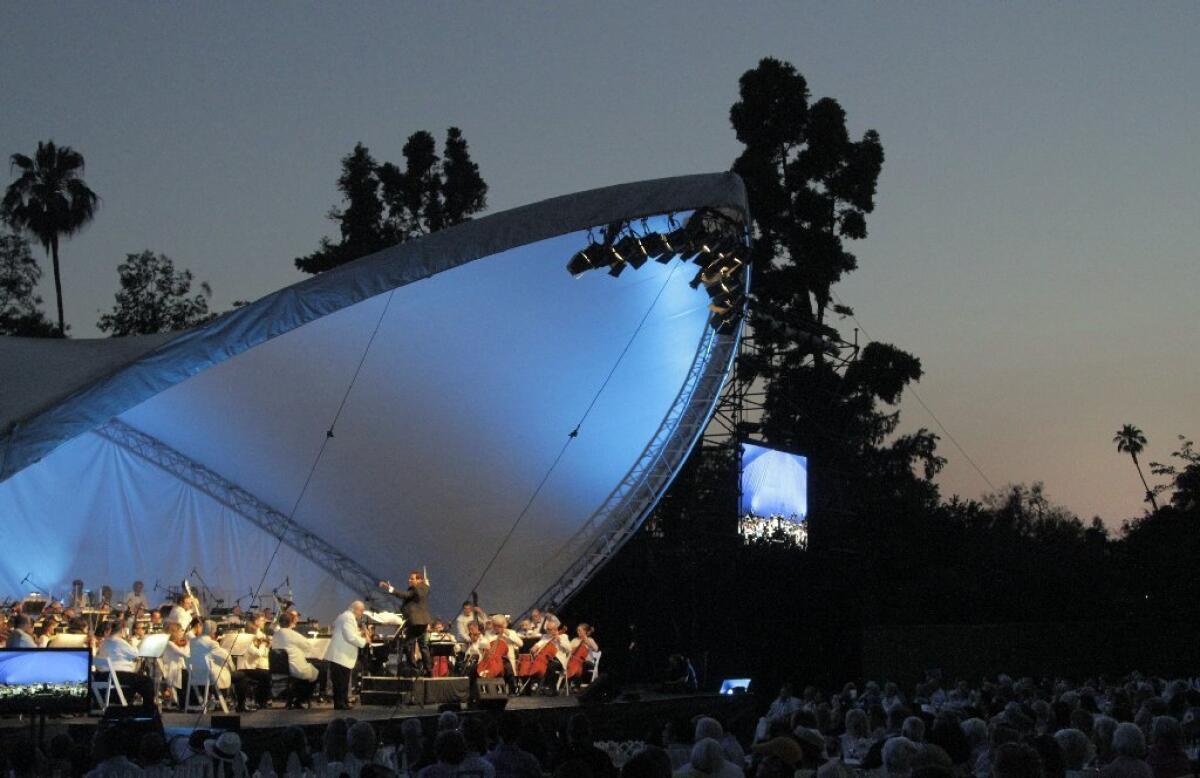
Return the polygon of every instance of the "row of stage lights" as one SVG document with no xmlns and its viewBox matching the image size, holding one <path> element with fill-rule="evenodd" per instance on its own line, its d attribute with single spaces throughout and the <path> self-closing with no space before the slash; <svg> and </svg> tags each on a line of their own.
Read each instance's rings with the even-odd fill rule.
<svg viewBox="0 0 1200 778">
<path fill-rule="evenodd" d="M 628 266 L 637 269 L 652 260 L 665 264 L 678 257 L 696 264 L 700 268 L 689 284 L 693 288 L 704 286 L 710 297 L 710 325 L 719 333 L 732 331 L 742 317 L 746 301 L 743 281 L 749 250 L 740 224 L 719 212 L 703 208 L 695 212 L 685 224 L 666 233 L 649 231 L 638 233 L 630 222 L 619 222 L 605 227 L 600 242 L 593 242 L 571 257 L 566 268 L 575 278 L 590 270 L 608 268 L 610 276 L 619 276 Z"/>
</svg>

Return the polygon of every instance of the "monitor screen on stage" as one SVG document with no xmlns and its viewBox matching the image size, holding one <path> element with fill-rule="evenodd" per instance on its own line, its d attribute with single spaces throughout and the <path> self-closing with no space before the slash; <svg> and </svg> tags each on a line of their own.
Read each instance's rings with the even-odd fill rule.
<svg viewBox="0 0 1200 778">
<path fill-rule="evenodd" d="M 28 713 L 39 712 L 54 713 L 87 712 L 90 700 L 90 652 L 86 649 L 47 649 L 0 649 L 0 713 Z"/>
<path fill-rule="evenodd" d="M 723 695 L 730 695 L 747 692 L 751 682 L 750 678 L 733 678 L 723 680 L 719 693 Z"/>
<path fill-rule="evenodd" d="M 742 446 L 740 515 L 768 519 L 779 519 L 799 523 L 804 521 L 808 513 L 807 492 L 807 458 L 801 455 L 743 442 Z"/>
</svg>

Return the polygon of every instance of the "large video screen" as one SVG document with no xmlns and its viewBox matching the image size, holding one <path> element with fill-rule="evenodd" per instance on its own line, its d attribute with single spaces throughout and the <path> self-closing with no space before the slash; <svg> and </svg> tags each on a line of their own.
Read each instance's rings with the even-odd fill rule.
<svg viewBox="0 0 1200 778">
<path fill-rule="evenodd" d="M 740 516 L 752 516 L 764 519 L 779 519 L 799 523 L 804 521 L 807 516 L 807 458 L 801 455 L 782 451 L 748 443 L 742 443 L 741 495 L 739 508 Z"/>
<path fill-rule="evenodd" d="M 85 712 L 89 709 L 90 683 L 90 652 L 86 649 L 0 649 L 0 713 L 65 712 Z"/>
</svg>

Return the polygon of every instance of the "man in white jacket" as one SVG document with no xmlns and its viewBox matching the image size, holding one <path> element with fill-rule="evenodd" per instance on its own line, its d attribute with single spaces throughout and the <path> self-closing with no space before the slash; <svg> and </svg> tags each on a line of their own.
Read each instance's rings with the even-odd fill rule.
<svg viewBox="0 0 1200 778">
<path fill-rule="evenodd" d="M 359 622 L 365 610 L 364 602 L 354 601 L 349 608 L 337 617 L 332 626 L 332 635 L 325 656 L 328 663 L 333 690 L 334 706 L 335 710 L 349 710 L 349 690 L 351 682 L 352 672 L 358 661 L 359 649 L 367 645 L 366 629 L 359 626 Z"/>
</svg>

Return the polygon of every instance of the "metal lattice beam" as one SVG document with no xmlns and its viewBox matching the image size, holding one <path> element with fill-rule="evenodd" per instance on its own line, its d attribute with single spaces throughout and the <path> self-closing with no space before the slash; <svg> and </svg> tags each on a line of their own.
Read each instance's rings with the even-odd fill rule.
<svg viewBox="0 0 1200 778">
<path fill-rule="evenodd" d="M 633 536 L 657 503 L 708 425 L 737 351 L 743 321 L 740 316 L 732 334 L 718 334 L 714 329 L 706 327 L 684 384 L 652 440 L 618 486 L 567 543 L 556 553 L 555 558 L 577 557 L 559 578 L 535 603 L 556 609 L 590 579 Z M 589 543 L 588 539 L 597 526 L 601 528 L 599 536 Z M 744 283 L 748 285 L 749 268 L 745 267 Z"/>
<path fill-rule="evenodd" d="M 379 578 L 356 561 L 311 532 L 300 526 L 250 492 L 190 458 L 158 439 L 115 418 L 93 431 L 98 435 L 159 468 L 210 497 L 240 515 L 302 555 L 353 591 L 364 597 L 375 590 Z"/>
</svg>

